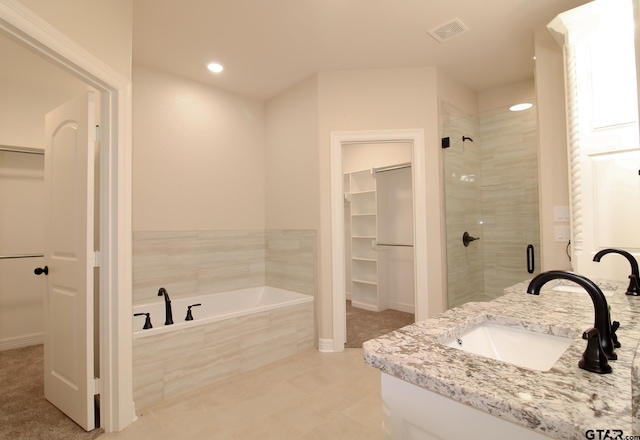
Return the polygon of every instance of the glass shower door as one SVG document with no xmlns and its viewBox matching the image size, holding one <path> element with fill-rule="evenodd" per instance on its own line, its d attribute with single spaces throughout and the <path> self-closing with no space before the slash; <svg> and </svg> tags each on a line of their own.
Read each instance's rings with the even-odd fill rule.
<svg viewBox="0 0 640 440">
<path fill-rule="evenodd" d="M 445 199 L 448 303 L 449 309 L 471 301 L 487 301 L 502 295 L 504 288 L 530 278 L 539 272 L 540 236 L 539 226 L 536 113 L 533 109 L 513 113 L 506 108 L 491 111 L 447 122 L 443 128 L 444 136 L 449 138 L 449 147 L 444 150 Z M 478 239 L 464 244 L 463 237 L 465 232 Z"/>
</svg>

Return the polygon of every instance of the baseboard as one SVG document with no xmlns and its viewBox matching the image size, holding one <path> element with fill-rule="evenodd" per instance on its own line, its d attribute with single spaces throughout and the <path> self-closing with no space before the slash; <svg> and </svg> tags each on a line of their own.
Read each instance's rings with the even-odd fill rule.
<svg viewBox="0 0 640 440">
<path fill-rule="evenodd" d="M 319 338 L 318 341 L 318 349 L 320 352 L 331 353 L 329 352 L 334 352 L 333 339 L 327 339 Z"/>
<path fill-rule="evenodd" d="M 352 300 L 351 306 L 359 308 L 365 310 L 374 312 L 378 312 L 380 311 L 376 305 L 373 305 L 366 303 Z"/>
<path fill-rule="evenodd" d="M 29 346 L 43 344 L 44 342 L 44 333 L 36 333 L 34 334 L 26 335 L 17 337 L 7 338 L 0 340 L 0 351 L 5 351 Z"/>
<path fill-rule="evenodd" d="M 414 305 L 410 304 L 396 302 L 392 302 L 389 304 L 389 308 L 395 310 L 407 313 L 415 314 L 415 309 Z"/>
<path fill-rule="evenodd" d="M 345 292 L 345 296 L 346 300 L 350 301 L 352 300 L 352 296 L 351 292 Z"/>
</svg>

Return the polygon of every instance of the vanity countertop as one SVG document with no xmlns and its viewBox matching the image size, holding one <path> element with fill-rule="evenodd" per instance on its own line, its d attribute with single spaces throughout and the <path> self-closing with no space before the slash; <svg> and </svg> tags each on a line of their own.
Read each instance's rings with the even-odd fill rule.
<svg viewBox="0 0 640 440">
<path fill-rule="evenodd" d="M 636 409 L 632 402 L 640 400 L 639 361 L 634 362 L 640 336 L 640 298 L 624 295 L 628 282 L 598 282 L 601 288 L 616 290 L 606 298 L 611 310 L 611 320 L 621 322 L 617 335 L 622 347 L 616 349 L 618 360 L 609 362 L 614 372 L 602 375 L 581 370 L 577 365 L 586 346 L 581 334 L 594 325 L 594 310 L 592 301 L 587 293 L 549 291 L 556 284 L 569 284 L 563 280 L 554 280 L 543 287 L 540 296 L 526 294 L 527 281 L 504 290 L 504 295 L 492 301 L 471 303 L 449 310 L 436 317 L 415 323 L 363 344 L 365 362 L 388 374 L 493 415 L 540 432 L 555 438 L 584 439 L 586 430 L 622 430 L 624 435 L 639 434 Z M 444 346 L 440 342 L 458 335 L 483 321 L 574 338 L 572 344 L 549 371 L 535 371 Z"/>
</svg>

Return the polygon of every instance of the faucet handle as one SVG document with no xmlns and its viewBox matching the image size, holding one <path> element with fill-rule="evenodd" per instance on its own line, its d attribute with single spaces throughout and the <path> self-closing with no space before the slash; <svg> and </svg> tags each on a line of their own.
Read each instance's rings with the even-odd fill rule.
<svg viewBox="0 0 640 440">
<path fill-rule="evenodd" d="M 582 338 L 587 340 L 587 347 L 584 352 L 581 359 L 578 364 L 579 368 L 592 372 L 603 374 L 607 374 L 612 372 L 612 367 L 608 364 L 608 360 L 603 350 L 600 340 L 600 332 L 595 328 L 591 328 L 583 333 Z"/>
<path fill-rule="evenodd" d="M 621 346 L 620 342 L 618 340 L 616 333 L 617 329 L 620 327 L 620 323 L 617 321 L 613 321 L 611 325 L 611 338 L 613 342 L 614 347 L 616 348 L 620 348 Z"/>
<path fill-rule="evenodd" d="M 152 328 L 152 326 L 150 318 L 150 313 L 135 313 L 134 316 L 137 316 L 146 315 L 145 323 L 143 327 L 143 329 L 148 329 Z"/>
<path fill-rule="evenodd" d="M 640 296 L 640 281 L 636 275 L 632 274 L 628 277 L 630 280 L 630 282 L 626 292 L 626 295 L 635 296 Z"/>
<path fill-rule="evenodd" d="M 197 304 L 189 305 L 188 308 L 187 314 L 185 320 L 188 321 L 195 319 L 193 318 L 191 308 L 197 306 L 201 306 L 201 302 Z"/>
</svg>

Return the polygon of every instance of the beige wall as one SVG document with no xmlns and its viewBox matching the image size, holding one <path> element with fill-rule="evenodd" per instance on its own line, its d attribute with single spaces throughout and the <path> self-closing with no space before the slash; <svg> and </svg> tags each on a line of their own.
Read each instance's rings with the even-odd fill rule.
<svg viewBox="0 0 640 440">
<path fill-rule="evenodd" d="M 411 69 L 386 69 L 359 71 L 336 71 L 319 73 L 319 130 L 320 206 L 319 291 L 321 314 L 319 329 L 319 338 L 332 338 L 331 240 L 330 147 L 330 135 L 332 131 L 421 128 L 425 130 L 427 156 L 426 161 L 427 186 L 428 256 L 429 310 L 435 315 L 442 307 L 443 280 L 442 274 L 441 230 L 438 141 L 437 68 L 415 68 Z"/>
<path fill-rule="evenodd" d="M 317 229 L 319 225 L 318 182 L 318 91 L 317 76 L 314 75 L 294 86 L 265 103 L 266 149 L 266 229 Z"/>
<path fill-rule="evenodd" d="M 535 91 L 533 78 L 516 82 L 478 93 L 478 112 L 480 113 L 500 108 L 535 99 Z"/>
<path fill-rule="evenodd" d="M 571 265 L 566 253 L 566 243 L 556 243 L 554 237 L 554 206 L 569 206 L 569 185 L 567 155 L 567 147 L 564 84 L 563 57 L 562 50 L 546 28 L 538 28 L 535 33 L 535 49 L 536 57 L 535 70 L 536 98 L 538 113 L 538 141 L 539 195 L 542 270 L 563 269 L 570 269 Z"/>
<path fill-rule="evenodd" d="M 251 230 L 265 228 L 265 161 L 263 104 L 258 100 L 246 98 L 137 64 L 134 68 L 133 118 L 135 122 L 133 133 L 133 231 L 144 231 Z"/>
<path fill-rule="evenodd" d="M 61 32 L 120 73 L 126 78 L 131 78 L 132 40 L 132 0 L 94 0 L 90 1 L 80 0 L 17 0 L 22 4 L 56 28 Z"/>
</svg>

